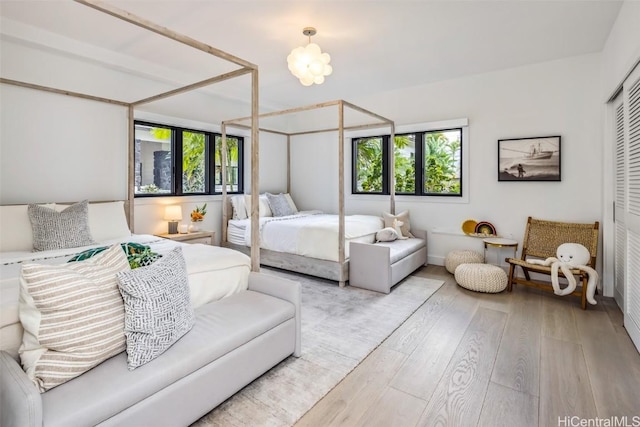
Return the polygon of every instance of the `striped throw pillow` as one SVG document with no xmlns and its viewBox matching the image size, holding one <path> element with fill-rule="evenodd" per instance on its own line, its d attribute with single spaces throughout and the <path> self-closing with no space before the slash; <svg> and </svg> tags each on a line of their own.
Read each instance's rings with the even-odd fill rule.
<svg viewBox="0 0 640 427">
<path fill-rule="evenodd" d="M 125 350 L 124 319 L 124 304 L 118 288 L 117 273 L 131 269 L 126 256 L 119 245 L 115 245 L 103 252 L 85 261 L 60 265 L 26 264 L 22 267 L 20 296 L 21 300 L 19 316 L 24 329 L 23 341 L 20 351 L 21 362 L 28 376 L 42 392 L 52 388 L 80 375 L 107 359 Z"/>
</svg>

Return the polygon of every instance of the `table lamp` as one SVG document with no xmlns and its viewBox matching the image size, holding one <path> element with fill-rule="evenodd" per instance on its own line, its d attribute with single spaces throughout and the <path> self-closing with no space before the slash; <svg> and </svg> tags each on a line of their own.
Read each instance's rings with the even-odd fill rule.
<svg viewBox="0 0 640 427">
<path fill-rule="evenodd" d="M 177 205 L 170 205 L 165 208 L 165 212 L 164 219 L 168 221 L 168 234 L 178 234 L 178 222 L 182 220 L 182 213 L 181 206 Z"/>
</svg>

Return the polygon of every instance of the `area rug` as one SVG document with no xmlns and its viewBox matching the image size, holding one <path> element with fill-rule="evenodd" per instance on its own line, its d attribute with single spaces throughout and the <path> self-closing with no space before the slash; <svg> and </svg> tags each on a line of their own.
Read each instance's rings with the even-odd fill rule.
<svg viewBox="0 0 640 427">
<path fill-rule="evenodd" d="M 352 287 L 341 288 L 333 282 L 273 269 L 262 268 L 263 273 L 276 275 L 301 282 L 302 288 L 302 356 L 298 358 L 291 356 L 253 382 L 192 425 L 197 427 L 222 426 L 291 426 L 332 389 L 372 351 L 378 346 L 432 295 L 442 285 L 442 281 L 413 276 L 409 276 L 387 295 Z"/>
</svg>

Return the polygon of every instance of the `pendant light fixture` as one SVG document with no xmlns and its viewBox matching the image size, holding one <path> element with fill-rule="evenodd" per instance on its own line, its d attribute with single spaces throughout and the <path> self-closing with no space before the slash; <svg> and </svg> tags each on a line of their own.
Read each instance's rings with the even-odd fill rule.
<svg viewBox="0 0 640 427">
<path fill-rule="evenodd" d="M 312 27 L 307 27 L 303 29 L 303 35 L 308 36 L 308 43 L 306 47 L 298 47 L 292 50 L 287 59 L 288 67 L 292 74 L 297 77 L 303 86 L 310 86 L 313 84 L 322 84 L 327 76 L 332 73 L 332 67 L 329 63 L 331 59 L 329 53 L 322 53 L 320 47 L 316 44 L 311 42 L 311 36 L 316 35 L 316 29 Z"/>
</svg>

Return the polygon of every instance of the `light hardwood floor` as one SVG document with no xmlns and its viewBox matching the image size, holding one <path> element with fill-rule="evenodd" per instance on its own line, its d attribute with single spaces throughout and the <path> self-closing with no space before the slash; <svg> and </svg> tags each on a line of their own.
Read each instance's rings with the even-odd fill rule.
<svg viewBox="0 0 640 427">
<path fill-rule="evenodd" d="M 582 419 L 606 418 L 627 416 L 627 422 L 640 421 L 640 356 L 623 327 L 622 314 L 612 298 L 598 297 L 598 305 L 581 311 L 577 297 L 561 297 L 517 285 L 512 293 L 484 294 L 468 291 L 456 285 L 452 275 L 440 266 L 427 266 L 414 275 L 445 280 L 445 284 L 401 326 L 299 421 L 295 426 L 465 426 L 567 426 Z"/>
</svg>

